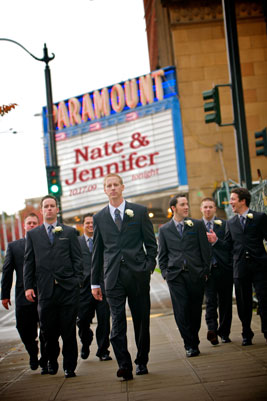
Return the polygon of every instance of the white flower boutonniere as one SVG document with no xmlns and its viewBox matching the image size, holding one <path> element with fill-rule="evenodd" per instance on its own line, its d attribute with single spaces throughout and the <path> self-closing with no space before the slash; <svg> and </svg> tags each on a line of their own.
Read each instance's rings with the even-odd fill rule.
<svg viewBox="0 0 267 401">
<path fill-rule="evenodd" d="M 253 217 L 254 217 L 252 213 L 248 213 L 247 216 L 249 219 L 253 219 Z"/>
<path fill-rule="evenodd" d="M 134 217 L 134 213 L 133 210 L 129 209 L 126 209 L 125 212 L 125 214 L 131 218 Z"/>
<path fill-rule="evenodd" d="M 185 224 L 189 226 L 190 227 L 192 227 L 194 224 L 192 220 L 185 220 L 185 222 L 184 220 Z"/>
<path fill-rule="evenodd" d="M 62 230 L 64 229 L 60 226 L 56 226 L 52 231 L 54 234 L 57 233 L 64 231 Z"/>
<path fill-rule="evenodd" d="M 222 221 L 220 220 L 214 220 L 214 223 L 217 225 L 221 226 L 222 225 Z"/>
</svg>

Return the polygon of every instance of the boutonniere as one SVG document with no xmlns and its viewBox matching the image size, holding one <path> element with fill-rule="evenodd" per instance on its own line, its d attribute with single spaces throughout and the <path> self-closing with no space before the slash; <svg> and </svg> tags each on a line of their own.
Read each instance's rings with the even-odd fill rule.
<svg viewBox="0 0 267 401">
<path fill-rule="evenodd" d="M 214 220 L 214 223 L 217 225 L 221 226 L 222 225 L 222 221 L 220 220 Z"/>
<path fill-rule="evenodd" d="M 126 209 L 125 212 L 125 214 L 131 218 L 134 217 L 134 213 L 133 210 L 129 209 Z"/>
<path fill-rule="evenodd" d="M 52 231 L 54 234 L 59 233 L 63 231 L 63 228 L 60 226 L 56 226 Z"/>
<path fill-rule="evenodd" d="M 253 217 L 254 217 L 252 213 L 248 213 L 247 216 L 249 219 L 253 219 Z"/>
<path fill-rule="evenodd" d="M 185 220 L 184 223 L 190 227 L 192 227 L 194 224 L 192 220 Z"/>
</svg>

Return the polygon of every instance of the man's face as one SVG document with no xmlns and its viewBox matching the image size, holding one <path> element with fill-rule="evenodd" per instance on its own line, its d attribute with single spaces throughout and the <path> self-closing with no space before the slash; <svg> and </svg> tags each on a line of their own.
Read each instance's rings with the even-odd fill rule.
<svg viewBox="0 0 267 401">
<path fill-rule="evenodd" d="M 51 223 L 55 222 L 57 218 L 58 208 L 56 204 L 56 201 L 52 198 L 47 198 L 43 201 L 42 206 L 41 213 L 43 214 L 44 220 L 45 222 L 49 222 Z"/>
<path fill-rule="evenodd" d="M 189 206 L 188 201 L 186 197 L 179 197 L 177 200 L 176 206 L 172 206 L 172 210 L 174 214 L 174 216 L 177 220 L 181 220 L 188 216 L 189 208 Z"/>
<path fill-rule="evenodd" d="M 121 184 L 119 178 L 115 176 L 113 177 L 111 177 L 107 178 L 104 188 L 104 191 L 108 197 L 110 201 L 114 200 L 118 200 L 122 199 L 122 194 L 124 189 L 124 185 Z"/>
<path fill-rule="evenodd" d="M 87 217 L 86 217 L 83 224 L 84 230 L 84 232 L 88 237 L 93 236 L 93 217 L 89 216 Z"/>
<path fill-rule="evenodd" d="M 216 207 L 213 201 L 212 201 L 206 200 L 208 201 L 203 201 L 200 208 L 202 214 L 205 219 L 209 221 L 210 220 L 213 218 L 216 212 Z"/>
<path fill-rule="evenodd" d="M 245 199 L 244 198 L 241 202 L 239 199 L 239 198 L 238 194 L 234 193 L 231 193 L 230 198 L 230 204 L 234 213 L 238 213 L 243 212 L 244 207 L 246 207 Z"/>
<path fill-rule="evenodd" d="M 25 232 L 27 232 L 36 227 L 37 225 L 38 227 L 39 221 L 38 223 L 38 218 L 33 216 L 28 216 L 24 221 L 24 226 Z"/>
</svg>

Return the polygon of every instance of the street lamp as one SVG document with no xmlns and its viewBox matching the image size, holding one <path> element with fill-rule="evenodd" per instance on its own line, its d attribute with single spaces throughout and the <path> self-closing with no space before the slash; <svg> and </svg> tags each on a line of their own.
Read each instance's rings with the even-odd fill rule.
<svg viewBox="0 0 267 401">
<path fill-rule="evenodd" d="M 49 62 L 55 58 L 55 54 L 53 52 L 51 57 L 48 56 L 48 50 L 45 43 L 43 50 L 43 58 L 38 58 L 30 52 L 22 45 L 16 41 L 11 39 L 4 38 L 0 38 L 0 41 L 6 41 L 11 42 L 19 46 L 24 50 L 31 56 L 36 60 L 40 61 L 45 62 L 46 66 L 45 67 L 45 81 L 46 87 L 47 109 L 48 130 L 49 136 L 49 146 L 51 162 L 51 165 L 55 168 L 59 169 L 57 159 L 57 155 L 55 138 L 55 134 L 53 116 L 53 107 L 52 92 L 51 77 L 49 65 Z M 60 222 L 62 222 L 62 216 L 61 203 L 60 196 L 58 196 L 59 218 Z"/>
</svg>

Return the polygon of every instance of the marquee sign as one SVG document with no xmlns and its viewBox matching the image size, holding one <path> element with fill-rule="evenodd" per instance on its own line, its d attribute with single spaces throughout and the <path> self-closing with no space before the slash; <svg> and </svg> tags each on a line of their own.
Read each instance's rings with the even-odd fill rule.
<svg viewBox="0 0 267 401">
<path fill-rule="evenodd" d="M 107 198 L 103 191 L 103 177 L 110 173 L 117 173 L 121 175 L 125 184 L 125 197 L 137 196 L 142 194 L 155 192 L 187 185 L 187 179 L 179 101 L 177 94 L 175 75 L 175 69 L 170 67 L 135 79 L 60 102 L 54 105 L 54 120 L 56 128 L 56 141 L 58 162 L 60 166 L 63 195 L 61 199 L 63 212 L 69 212 L 106 202 Z M 49 144 L 49 139 L 44 107 L 43 111 L 44 125 L 45 149 L 47 164 L 50 165 Z"/>
</svg>

